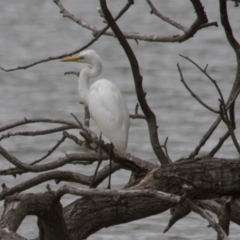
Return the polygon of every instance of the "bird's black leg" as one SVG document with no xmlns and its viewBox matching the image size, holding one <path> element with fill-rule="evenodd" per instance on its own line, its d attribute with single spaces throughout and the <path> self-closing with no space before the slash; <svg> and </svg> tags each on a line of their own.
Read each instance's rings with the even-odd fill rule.
<svg viewBox="0 0 240 240">
<path fill-rule="evenodd" d="M 111 147 L 109 155 L 110 160 L 109 167 L 109 179 L 107 189 L 111 189 L 111 170 L 112 164 L 113 150 L 113 145 L 111 142 Z"/>
<path fill-rule="evenodd" d="M 93 187 L 94 183 L 97 173 L 102 161 L 101 150 L 101 145 L 102 135 L 100 132 L 99 139 L 99 153 L 98 164 L 95 170 L 95 172 L 93 176 L 93 178 L 90 185 L 90 188 L 95 188 Z"/>
</svg>

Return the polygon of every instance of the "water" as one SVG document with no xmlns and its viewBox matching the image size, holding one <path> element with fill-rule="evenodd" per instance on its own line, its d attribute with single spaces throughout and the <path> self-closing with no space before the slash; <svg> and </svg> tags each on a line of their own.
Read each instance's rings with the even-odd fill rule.
<svg viewBox="0 0 240 240">
<path fill-rule="evenodd" d="M 219 21 L 218 6 L 216 1 L 203 1 L 210 21 L 218 21 L 219 27 L 206 28 L 197 33 L 195 37 L 184 43 L 179 44 L 142 42 L 129 41 L 138 59 L 143 79 L 144 89 L 147 93 L 147 99 L 150 106 L 156 115 L 159 127 L 159 136 L 162 143 L 169 137 L 168 150 L 171 158 L 175 160 L 190 153 L 214 120 L 216 116 L 205 109 L 194 100 L 182 85 L 176 65 L 180 64 L 186 81 L 193 90 L 207 103 L 214 108 L 218 107 L 218 94 L 212 83 L 187 61 L 181 58 L 178 54 L 185 55 L 193 59 L 202 66 L 209 64 L 208 71 L 217 81 L 222 90 L 224 97 L 227 98 L 235 77 L 236 64 L 234 53 L 228 44 Z M 32 62 L 36 60 L 69 52 L 77 49 L 92 39 L 91 33 L 61 16 L 57 7 L 52 1 L 43 0 L 39 1 L 0 1 L 0 41 L 1 45 L 0 54 L 0 65 L 6 67 L 14 67 Z M 83 110 L 78 101 L 78 94 L 76 89 L 77 81 L 76 77 L 62 75 L 66 71 L 79 71 L 79 64 L 64 64 L 57 61 L 53 61 L 25 70 L 8 73 L 0 72 L 1 95 L 0 126 L 22 119 L 36 117 L 60 118 L 72 120 L 71 112 L 83 120 Z M 130 223 L 101 230 L 89 238 L 91 240 L 116 238 L 121 239 L 164 239 L 168 240 L 197 239 L 207 240 L 215 238 L 215 232 L 207 227 L 207 222 L 193 213 L 179 222 L 166 234 L 162 234 L 171 215 L 168 212 Z M 128 60 L 116 39 L 103 36 L 91 48 L 95 49 L 103 59 L 104 70 L 101 76 L 110 79 L 120 87 L 126 98 L 131 113 L 133 114 L 137 100 L 134 91 L 134 85 Z M 143 1 L 136 1 L 135 5 L 126 13 L 126 18 L 122 18 L 118 22 L 124 31 L 132 31 L 165 36 L 182 33 L 157 19 L 154 15 L 150 15 L 148 5 Z M 53 134 L 47 137 L 10 138 L 2 143 L 9 151 L 24 162 L 30 162 L 40 157 L 61 138 L 60 134 Z M 131 124 L 128 151 L 136 156 L 149 161 L 158 162 L 150 146 L 147 127 L 144 120 L 131 120 Z M 195 20 L 195 14 L 189 1 L 168 1 L 164 3 L 157 2 L 156 6 L 166 15 L 175 19 L 187 27 Z M 64 6 L 71 12 L 91 24 L 100 28 L 105 25 L 99 19 L 96 9 L 99 5 L 98 1 L 86 1 L 73 0 L 63 2 Z M 31 239 L 37 235 L 36 230 L 35 218 L 27 217 L 18 232 Z M 231 23 L 236 38 L 240 41 L 239 8 L 234 8 L 234 4 L 228 4 Z M 201 154 L 209 152 L 226 130 L 223 123 L 202 150 Z M 48 159 L 53 160 L 63 155 L 62 150 L 69 153 L 83 151 L 73 145 L 69 140 Z M 229 138 L 217 156 L 222 157 L 239 157 Z M 126 171 L 121 171 L 113 175 L 113 182 L 114 188 L 121 188 L 130 174 Z M 27 174 L 16 179 L 1 176 L 1 180 L 9 187 L 13 186 L 19 182 L 34 176 L 34 174 Z M 122 6 L 122 1 L 109 2 L 111 10 L 116 14 Z M 238 239 L 239 230 L 237 225 L 231 224 L 231 230 L 230 239 Z M 43 124 L 32 124 L 27 128 L 32 130 L 43 129 L 50 126 Z M 38 192 L 45 191 L 45 183 L 27 192 Z M 63 205 L 67 205 L 76 198 L 68 196 L 63 198 Z M 87 174 L 92 174 L 94 166 L 90 166 L 81 171 Z M 1 170 L 11 166 L 1 158 Z M 53 181 L 49 183 L 53 189 L 59 188 Z M 74 170 L 76 167 L 68 166 L 63 169 Z M 239 124 L 239 110 L 236 115 L 237 124 Z M 240 133 L 238 129 L 235 134 L 240 138 Z M 239 99 L 235 108 L 239 109 Z"/>
</svg>

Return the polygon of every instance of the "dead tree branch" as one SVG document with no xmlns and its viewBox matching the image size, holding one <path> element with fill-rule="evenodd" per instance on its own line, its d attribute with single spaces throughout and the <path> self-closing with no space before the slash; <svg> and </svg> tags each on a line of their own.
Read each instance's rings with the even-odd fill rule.
<svg viewBox="0 0 240 240">
<path fill-rule="evenodd" d="M 230 112 L 231 111 L 233 112 L 235 110 L 231 110 L 231 107 L 232 108 L 234 108 L 234 102 L 238 95 L 240 91 L 240 49 L 239 44 L 235 38 L 234 38 L 230 24 L 228 18 L 227 9 L 227 5 L 225 0 L 220 0 L 220 8 L 221 22 L 224 28 L 226 35 L 226 36 L 236 55 L 237 59 L 237 68 L 235 80 L 230 94 L 226 103 L 227 106 L 230 106 Z M 221 117 L 219 116 L 212 125 L 209 129 L 204 135 L 197 146 L 194 150 L 189 156 L 189 158 L 191 158 L 197 155 L 201 148 L 204 145 L 215 130 L 219 124 L 221 120 Z"/>
<path fill-rule="evenodd" d="M 213 217 L 210 213 L 202 209 L 191 201 L 190 200 L 186 200 L 186 201 L 188 205 L 192 210 L 193 211 L 197 213 L 209 222 L 210 226 L 213 227 L 220 237 L 221 240 L 227 240 L 229 239 L 224 231 L 218 223 L 217 224 Z"/>
<path fill-rule="evenodd" d="M 138 98 L 139 103 L 144 114 L 145 115 L 148 126 L 152 147 L 159 161 L 163 164 L 169 164 L 169 162 L 161 148 L 158 137 L 157 128 L 156 118 L 154 113 L 153 113 L 148 105 L 147 100 L 146 102 L 145 94 L 142 87 L 142 77 L 140 74 L 139 66 L 136 58 L 132 50 L 125 37 L 115 22 L 110 12 L 107 7 L 106 2 L 107 1 L 100 1 L 101 7 L 107 21 L 110 26 L 118 39 L 124 50 L 128 58 L 131 65 L 134 80 L 135 84 L 136 93 Z"/>
<path fill-rule="evenodd" d="M 151 14 L 153 14 L 160 18 L 162 20 L 166 22 L 180 30 L 182 30 L 184 32 L 188 31 L 186 30 L 188 29 L 175 21 L 165 16 L 158 11 L 155 7 L 151 1 L 152 0 L 146 0 L 149 5 L 151 9 Z"/>
<path fill-rule="evenodd" d="M 177 64 L 178 70 L 181 78 L 180 79 L 180 80 L 188 91 L 189 91 L 193 98 L 194 98 L 203 106 L 210 111 L 215 113 L 219 114 L 220 112 L 216 110 L 209 106 L 201 100 L 201 98 L 196 95 L 189 87 L 185 81 L 183 75 L 179 64 Z"/>
<path fill-rule="evenodd" d="M 46 62 L 54 60 L 62 59 L 62 58 L 76 54 L 92 45 L 92 44 L 100 38 L 109 27 L 110 26 L 108 26 L 100 30 L 95 34 L 94 38 L 82 47 L 69 53 L 59 55 L 52 57 L 50 57 L 25 65 L 7 69 L 0 66 L 0 69 L 6 72 L 14 71 L 24 69 L 24 70 L 33 66 Z M 119 18 L 127 11 L 131 4 L 129 4 L 127 3 L 125 7 L 121 10 L 116 18 L 117 19 Z M 60 8 L 61 12 L 66 12 L 68 13 L 59 0 L 53 0 Z M 73 15 L 69 14 L 69 15 L 74 17 L 75 18 Z"/>
</svg>

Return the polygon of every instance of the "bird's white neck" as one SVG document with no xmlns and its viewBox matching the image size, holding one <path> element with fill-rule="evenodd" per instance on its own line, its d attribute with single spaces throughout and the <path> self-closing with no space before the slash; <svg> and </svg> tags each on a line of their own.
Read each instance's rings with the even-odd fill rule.
<svg viewBox="0 0 240 240">
<path fill-rule="evenodd" d="M 78 82 L 78 87 L 80 99 L 81 103 L 82 103 L 86 106 L 88 106 L 88 98 L 89 90 L 90 86 L 89 79 L 99 76 L 102 70 L 102 65 L 101 61 L 94 61 L 92 64 L 87 66 L 81 70 Z"/>
</svg>

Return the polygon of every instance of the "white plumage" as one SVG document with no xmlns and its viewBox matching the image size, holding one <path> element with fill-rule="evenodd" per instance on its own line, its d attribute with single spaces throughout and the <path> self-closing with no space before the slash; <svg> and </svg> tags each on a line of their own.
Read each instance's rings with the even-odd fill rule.
<svg viewBox="0 0 240 240">
<path fill-rule="evenodd" d="M 108 80 L 104 79 L 98 80 L 91 85 L 89 83 L 90 78 L 95 78 L 101 73 L 102 69 L 102 62 L 98 54 L 93 50 L 85 50 L 79 53 L 79 55 L 65 58 L 60 61 L 66 62 L 70 61 L 86 63 L 89 64 L 81 70 L 78 82 L 78 88 L 80 100 L 83 104 L 89 108 L 90 115 L 99 129 L 102 134 L 111 141 L 111 142 L 116 149 L 121 152 L 125 152 L 127 147 L 129 126 L 129 114 L 127 106 L 125 101 L 120 91 L 115 84 Z"/>
<path fill-rule="evenodd" d="M 125 152 L 127 147 L 128 136 L 129 122 L 129 115 L 127 107 L 125 102 L 122 97 L 122 95 L 118 88 L 111 82 L 104 79 L 96 81 L 90 88 L 89 95 L 89 111 L 92 118 L 104 136 L 108 138 L 113 144 L 116 149 L 121 152 Z"/>
</svg>

